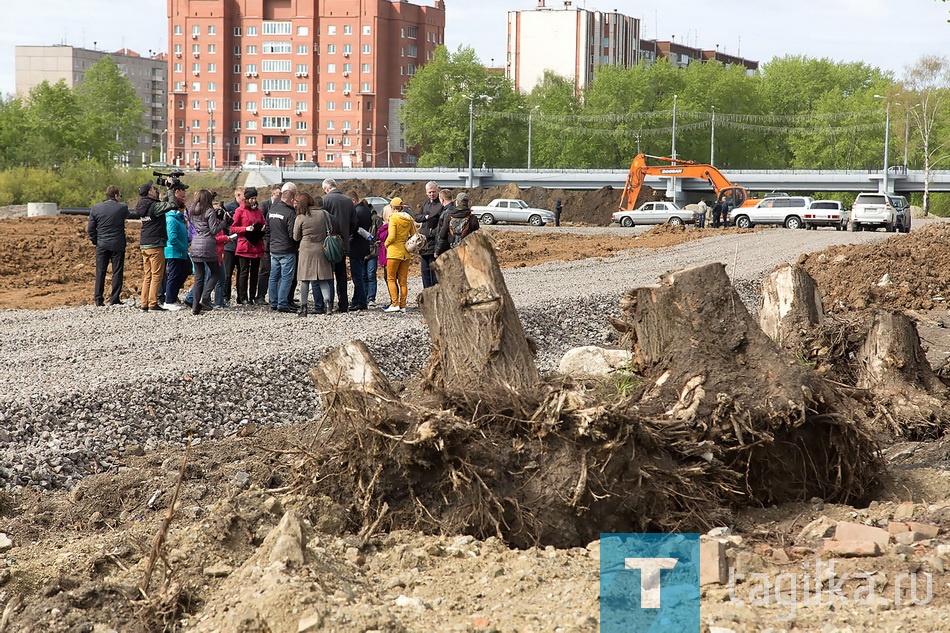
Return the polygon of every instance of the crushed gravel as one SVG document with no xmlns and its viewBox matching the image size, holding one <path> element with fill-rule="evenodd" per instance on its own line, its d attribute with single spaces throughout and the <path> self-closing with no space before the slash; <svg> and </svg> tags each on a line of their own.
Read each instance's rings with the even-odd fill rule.
<svg viewBox="0 0 950 633">
<path fill-rule="evenodd" d="M 354 339 L 364 340 L 385 372 L 394 380 L 413 381 L 428 359 L 428 332 L 419 310 L 412 307 L 402 316 L 375 311 L 300 318 L 257 307 L 233 307 L 195 317 L 186 311 L 174 313 L 143 313 L 132 305 L 103 308 L 85 307 L 39 311 L 17 310 L 0 312 L 0 385 L 0 489 L 30 486 L 47 489 L 71 486 L 89 474 L 116 468 L 125 453 L 183 441 L 192 428 L 201 442 L 230 435 L 249 422 L 259 425 L 285 424 L 314 417 L 320 407 L 308 372 L 327 350 Z M 539 343 L 538 365 L 544 371 L 553 370 L 566 350 L 584 344 L 610 345 L 613 337 L 604 317 L 619 314 L 618 298 L 628 288 L 655 284 L 663 273 L 714 261 L 724 262 L 746 306 L 755 311 L 759 304 L 758 287 L 762 277 L 780 263 L 795 261 L 800 253 L 821 250 L 834 244 L 865 243 L 886 240 L 888 234 L 771 229 L 740 234 L 730 232 L 659 251 L 632 251 L 613 258 L 595 258 L 505 271 L 506 283 L 520 311 L 526 332 Z M 410 282 L 410 297 L 422 291 L 419 278 Z"/>
</svg>

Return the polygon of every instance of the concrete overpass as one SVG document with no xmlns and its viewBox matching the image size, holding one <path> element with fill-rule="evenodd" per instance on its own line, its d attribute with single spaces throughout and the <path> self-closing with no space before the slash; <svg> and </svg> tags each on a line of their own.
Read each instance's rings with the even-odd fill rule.
<svg viewBox="0 0 950 633">
<path fill-rule="evenodd" d="M 807 193 L 821 191 L 877 191 L 881 189 L 882 172 L 867 170 L 736 170 L 722 169 L 723 174 L 731 181 L 755 192 L 776 190 Z M 441 187 L 456 188 L 467 187 L 468 169 L 437 168 L 309 169 L 263 167 L 248 170 L 247 186 L 264 186 L 289 180 L 299 183 L 320 183 L 324 178 L 381 180 L 402 183 L 436 181 Z M 627 170 L 516 170 L 474 169 L 474 186 L 490 187 L 515 184 L 523 188 L 534 186 L 569 189 L 597 189 L 608 186 L 621 190 L 626 183 Z M 906 194 L 924 191 L 923 171 L 892 167 L 888 177 L 888 189 L 893 193 Z M 931 172 L 930 192 L 950 192 L 950 170 Z M 678 179 L 683 191 L 707 192 L 711 189 L 705 181 L 696 179 Z M 656 189 L 667 189 L 669 179 L 648 176 L 645 183 Z"/>
</svg>

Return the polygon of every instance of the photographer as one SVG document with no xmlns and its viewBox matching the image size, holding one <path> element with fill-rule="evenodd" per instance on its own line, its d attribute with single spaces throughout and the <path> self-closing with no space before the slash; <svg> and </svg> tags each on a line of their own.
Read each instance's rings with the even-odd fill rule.
<svg viewBox="0 0 950 633">
<path fill-rule="evenodd" d="M 153 184 L 151 179 L 138 189 L 139 197 L 134 211 L 128 217 L 141 220 L 140 247 L 143 263 L 143 279 L 141 291 L 141 311 L 166 311 L 158 300 L 160 289 L 165 272 L 165 260 L 164 251 L 167 239 L 165 215 L 169 207 L 160 204 L 157 188 Z"/>
</svg>

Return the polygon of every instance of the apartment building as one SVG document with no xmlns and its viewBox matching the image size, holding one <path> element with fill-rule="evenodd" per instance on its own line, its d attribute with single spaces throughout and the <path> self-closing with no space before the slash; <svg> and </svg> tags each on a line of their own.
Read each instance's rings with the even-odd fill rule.
<svg viewBox="0 0 950 633">
<path fill-rule="evenodd" d="M 311 162 L 324 167 L 383 167 L 415 164 L 398 117 L 408 81 L 444 41 L 445 2 L 435 0 L 430 7 L 391 0 L 169 0 L 170 85 L 169 112 L 170 158 L 183 166 L 233 166 L 256 159 L 286 167 Z"/>
<path fill-rule="evenodd" d="M 508 35 L 506 75 L 520 92 L 530 92 L 541 80 L 546 69 L 573 80 L 579 93 L 591 82 L 597 68 L 610 65 L 633 66 L 638 63 L 640 30 L 640 20 L 614 12 L 591 11 L 575 8 L 570 0 L 557 7 L 548 7 L 546 0 L 539 0 L 536 9 L 528 11 L 508 11 Z"/>
<path fill-rule="evenodd" d="M 612 65 L 631 67 L 641 62 L 653 63 L 659 59 L 667 59 L 676 65 L 684 66 L 694 62 L 718 61 L 726 65 L 742 65 L 748 73 L 757 70 L 758 62 L 719 52 L 687 46 L 677 42 L 641 39 L 640 20 L 614 12 L 608 13 L 576 8 L 571 1 L 560 2 L 557 6 L 548 6 L 548 0 L 538 0 L 534 10 L 509 12 L 506 75 L 520 92 L 530 92 L 540 81 L 547 70 L 574 80 L 576 90 L 580 93 L 589 85 L 599 67 Z"/>
<path fill-rule="evenodd" d="M 167 77 L 168 63 L 165 55 L 150 52 L 150 57 L 143 57 L 134 51 L 127 49 L 111 52 L 81 48 L 65 45 L 48 46 L 15 46 L 15 71 L 16 93 L 25 97 L 31 89 L 45 81 L 54 84 L 61 80 L 71 89 L 81 83 L 86 72 L 91 66 L 104 57 L 109 56 L 116 64 L 124 76 L 129 79 L 145 108 L 145 126 L 148 131 L 142 135 L 136 148 L 130 148 L 125 158 L 128 163 L 135 165 L 161 158 L 167 123 Z"/>
</svg>

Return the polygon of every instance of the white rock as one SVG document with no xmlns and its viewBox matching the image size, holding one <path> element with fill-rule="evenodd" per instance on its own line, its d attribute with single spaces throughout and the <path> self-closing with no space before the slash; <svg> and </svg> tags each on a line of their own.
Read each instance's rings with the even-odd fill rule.
<svg viewBox="0 0 950 633">
<path fill-rule="evenodd" d="M 569 350 L 562 358 L 559 364 L 559 372 L 576 377 L 601 377 L 606 376 L 628 365 L 633 357 L 629 350 L 608 349 L 595 346 L 583 346 Z"/>
</svg>

